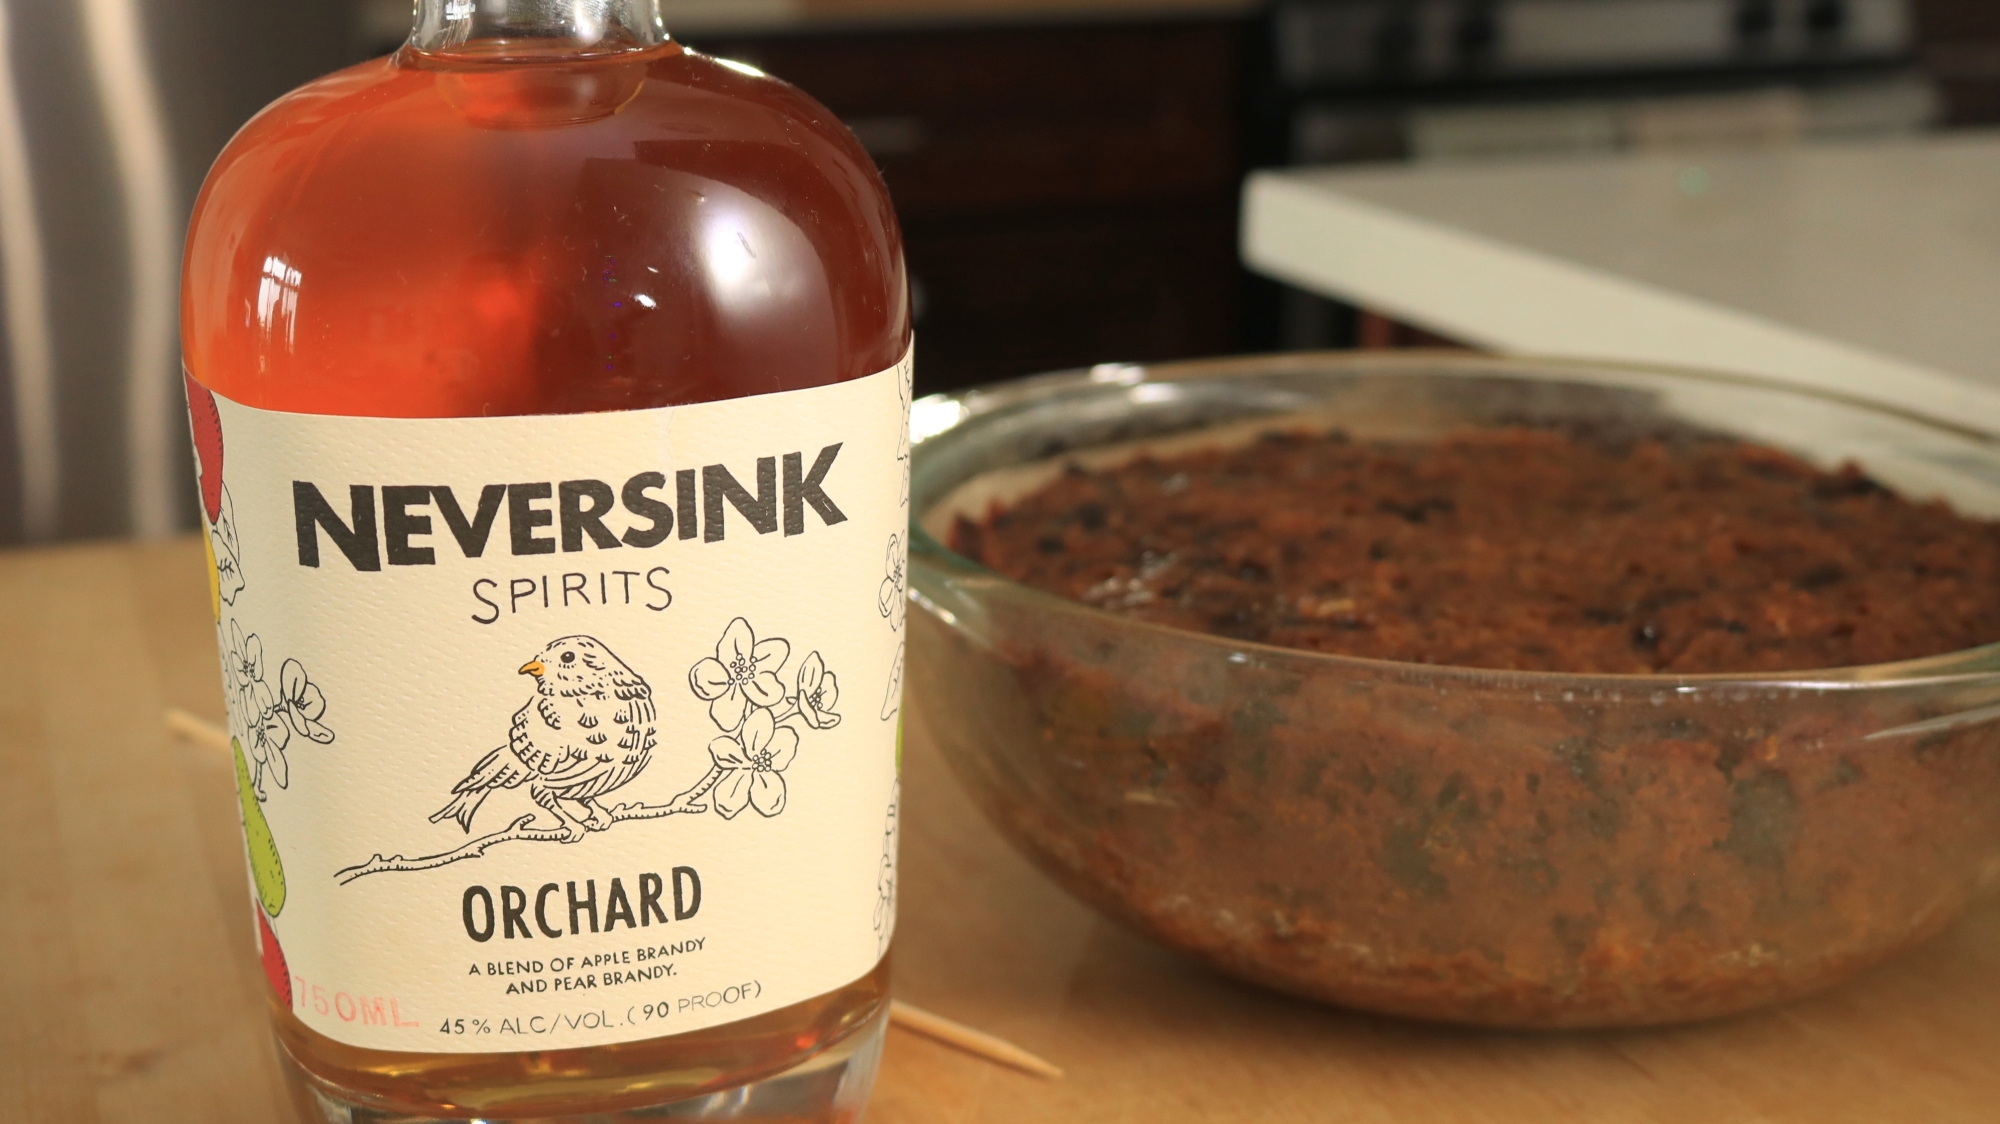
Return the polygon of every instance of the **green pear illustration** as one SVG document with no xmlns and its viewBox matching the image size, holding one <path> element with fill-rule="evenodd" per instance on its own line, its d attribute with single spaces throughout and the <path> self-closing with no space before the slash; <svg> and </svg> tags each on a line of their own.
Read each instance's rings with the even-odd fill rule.
<svg viewBox="0 0 2000 1124">
<path fill-rule="evenodd" d="M 276 918 L 286 903 L 286 883 L 282 863 L 273 837 L 253 787 L 252 777 L 239 740 L 232 737 L 238 794 L 249 860 L 262 909 L 271 917 Z"/>
</svg>

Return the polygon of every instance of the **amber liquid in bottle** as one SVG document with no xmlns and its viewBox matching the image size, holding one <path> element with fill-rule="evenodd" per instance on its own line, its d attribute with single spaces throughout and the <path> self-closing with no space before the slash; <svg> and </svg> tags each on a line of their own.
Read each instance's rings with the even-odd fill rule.
<svg viewBox="0 0 2000 1124">
<path fill-rule="evenodd" d="M 749 68 L 704 57 L 656 34 L 621 34 L 616 15 L 593 41 L 557 28 L 461 20 L 457 41 L 425 43 L 424 32 L 398 53 L 321 79 L 285 97 L 247 125 L 218 160 L 202 191 L 190 232 L 182 299 L 185 356 L 191 378 L 244 405 L 298 413 L 433 418 L 579 413 L 687 404 L 832 384 L 894 367 L 911 342 L 900 236 L 889 198 L 870 160 L 838 119 L 801 92 Z M 869 1022 L 887 1000 L 888 962 L 839 991 L 758 1017 L 692 1033 L 588 1049 L 484 1054 L 399 1053 L 355 1048 L 314 1033 L 274 994 L 272 1014 L 284 1049 L 314 1081 L 366 1106 L 440 1116 L 539 1117 L 653 1105 L 745 1084 L 800 1064 Z M 424 0 L 434 24 L 442 0 Z"/>
</svg>

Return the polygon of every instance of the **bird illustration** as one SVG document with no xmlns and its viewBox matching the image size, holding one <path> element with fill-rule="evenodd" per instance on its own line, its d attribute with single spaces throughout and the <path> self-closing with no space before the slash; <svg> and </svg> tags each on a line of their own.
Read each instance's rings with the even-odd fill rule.
<svg viewBox="0 0 2000 1124">
<path fill-rule="evenodd" d="M 452 801 L 429 818 L 435 824 L 454 818 L 468 835 L 475 813 L 490 792 L 527 785 L 532 800 L 560 820 L 568 843 L 583 839 L 587 831 L 609 829 L 614 819 L 600 799 L 636 778 L 649 762 L 654 747 L 656 710 L 649 684 L 599 641 L 589 636 L 571 636 L 553 641 L 518 671 L 536 680 L 536 695 L 514 714 L 509 744 L 489 752 L 454 789 Z"/>
</svg>

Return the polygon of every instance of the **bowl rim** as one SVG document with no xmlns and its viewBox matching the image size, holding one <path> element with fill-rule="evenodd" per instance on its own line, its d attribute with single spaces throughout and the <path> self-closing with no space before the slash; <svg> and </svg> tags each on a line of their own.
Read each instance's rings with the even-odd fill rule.
<svg viewBox="0 0 2000 1124">
<path fill-rule="evenodd" d="M 912 492 L 910 526 L 910 598 L 933 616 L 953 616 L 917 586 L 918 570 L 934 566 L 940 580 L 971 579 L 1040 610 L 1218 650 L 1216 654 L 1235 663 L 1296 664 L 1408 678 L 1441 679 L 1479 685 L 1609 692 L 1674 690 L 1684 694 L 1722 689 L 1848 692 L 1974 686 L 2000 683 L 2000 642 L 1897 662 L 1768 672 L 1680 674 L 1594 673 L 1486 668 L 1341 655 L 1231 638 L 1117 614 L 1018 582 L 955 552 L 925 529 Z M 1567 372 L 1621 373 L 1774 391 L 1858 409 L 2000 448 L 1997 435 L 1917 410 L 1775 377 L 1618 360 L 1522 355 L 1501 356 L 1442 349 L 1399 349 L 1395 351 L 1302 351 L 1148 363 L 1111 363 L 1034 375 L 925 396 L 912 404 L 911 473 L 917 475 L 925 446 L 1006 411 L 1094 387 L 1188 382 L 1348 368 L 1380 374 L 1439 373 L 1540 377 Z M 2000 717 L 2000 705 L 1876 733 L 1873 737 L 1909 734 Z"/>
</svg>

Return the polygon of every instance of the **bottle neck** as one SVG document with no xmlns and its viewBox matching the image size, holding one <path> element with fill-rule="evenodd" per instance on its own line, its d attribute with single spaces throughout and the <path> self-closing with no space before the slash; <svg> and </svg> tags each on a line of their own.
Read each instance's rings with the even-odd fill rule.
<svg viewBox="0 0 2000 1124">
<path fill-rule="evenodd" d="M 410 44 L 421 52 L 442 54 L 464 52 L 514 55 L 604 53 L 658 46 L 668 40 L 660 10 L 661 0 L 417 0 L 415 26 Z"/>
</svg>

